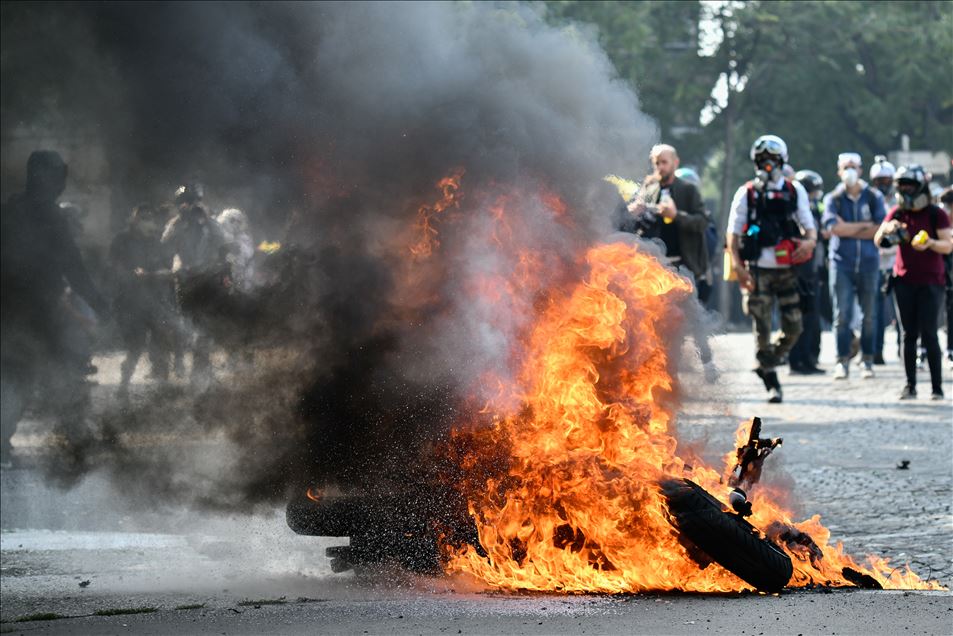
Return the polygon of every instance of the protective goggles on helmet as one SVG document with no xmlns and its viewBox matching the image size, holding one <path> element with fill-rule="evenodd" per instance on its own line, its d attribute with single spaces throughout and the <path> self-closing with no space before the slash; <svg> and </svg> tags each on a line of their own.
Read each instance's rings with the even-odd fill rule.
<svg viewBox="0 0 953 636">
<path fill-rule="evenodd" d="M 763 154 L 772 155 L 780 158 L 784 163 L 787 159 L 787 151 L 786 144 L 778 137 L 771 135 L 766 135 L 757 139 L 751 149 L 750 158 L 754 160 Z"/>
</svg>

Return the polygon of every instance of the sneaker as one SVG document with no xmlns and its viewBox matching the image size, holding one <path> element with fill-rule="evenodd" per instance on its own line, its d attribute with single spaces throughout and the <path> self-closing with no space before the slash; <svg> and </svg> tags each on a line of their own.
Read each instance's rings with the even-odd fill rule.
<svg viewBox="0 0 953 636">
<path fill-rule="evenodd" d="M 882 354 L 875 354 L 873 358 L 873 364 L 876 365 L 884 365 L 886 364 Z"/>
<path fill-rule="evenodd" d="M 906 385 L 903 389 L 899 397 L 900 400 L 916 399 L 917 395 L 916 388 L 909 385 Z"/>
<path fill-rule="evenodd" d="M 768 391 L 769 395 L 768 402 L 775 404 L 783 402 L 783 395 L 782 391 L 780 387 L 773 387 Z"/>
<path fill-rule="evenodd" d="M 944 399 L 944 392 L 940 389 L 934 389 L 931 394 L 931 400 L 935 401 L 939 401 Z"/>
<path fill-rule="evenodd" d="M 848 378 L 849 372 L 848 364 L 845 362 L 839 362 L 835 367 L 833 378 L 836 380 L 843 380 Z"/>
<path fill-rule="evenodd" d="M 865 379 L 869 379 L 874 377 L 875 375 L 874 371 L 870 362 L 868 362 L 863 365 L 861 372 L 861 378 Z"/>
</svg>

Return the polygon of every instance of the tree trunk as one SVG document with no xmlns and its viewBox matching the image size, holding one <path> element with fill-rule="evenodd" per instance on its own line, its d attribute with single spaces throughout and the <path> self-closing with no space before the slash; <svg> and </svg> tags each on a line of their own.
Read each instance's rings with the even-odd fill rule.
<svg viewBox="0 0 953 636">
<path fill-rule="evenodd" d="M 736 100 L 729 87 L 729 92 L 724 114 L 725 129 L 724 156 L 719 213 L 720 221 L 719 236 L 724 237 L 724 243 L 727 244 L 727 223 L 732 196 L 732 170 L 734 158 L 734 134 L 735 104 Z M 718 309 L 726 321 L 730 321 L 733 309 L 730 307 L 732 282 L 722 280 L 719 288 Z"/>
</svg>

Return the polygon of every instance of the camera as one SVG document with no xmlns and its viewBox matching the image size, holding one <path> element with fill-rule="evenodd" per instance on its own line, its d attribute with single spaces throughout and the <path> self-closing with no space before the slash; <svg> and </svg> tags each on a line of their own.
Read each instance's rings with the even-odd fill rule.
<svg viewBox="0 0 953 636">
<path fill-rule="evenodd" d="M 888 233 L 882 235 L 879 246 L 885 248 L 893 247 L 902 244 L 909 243 L 911 238 L 908 230 L 903 227 L 898 227 L 895 231 Z"/>
<path fill-rule="evenodd" d="M 657 206 L 646 205 L 642 211 L 635 216 L 634 221 L 634 232 L 642 238 L 654 238 L 659 236 L 659 226 L 661 219 Z"/>
</svg>

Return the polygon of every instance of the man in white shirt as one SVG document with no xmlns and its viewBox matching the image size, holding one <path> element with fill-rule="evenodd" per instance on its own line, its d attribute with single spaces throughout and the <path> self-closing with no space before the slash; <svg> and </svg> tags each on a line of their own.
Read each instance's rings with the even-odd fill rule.
<svg viewBox="0 0 953 636">
<path fill-rule="evenodd" d="M 742 290 L 744 311 L 752 320 L 757 343 L 757 373 L 764 383 L 771 403 L 781 403 L 782 393 L 776 370 L 795 343 L 802 329 L 802 320 L 796 273 L 792 266 L 810 259 L 816 244 L 816 231 L 807 193 L 801 184 L 784 177 L 781 169 L 788 160 L 787 147 L 783 140 L 773 135 L 764 135 L 756 140 L 750 151 L 750 159 L 755 163 L 756 177 L 738 189 L 732 201 L 726 234 L 734 273 Z M 778 304 L 781 317 L 781 331 L 773 341 L 771 332 L 772 316 L 775 300 Z"/>
</svg>

